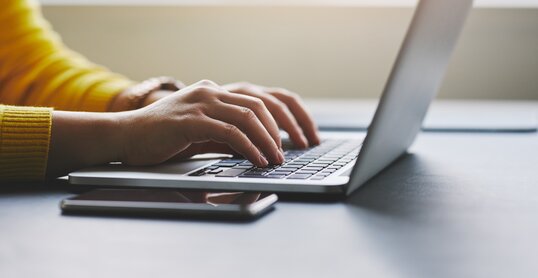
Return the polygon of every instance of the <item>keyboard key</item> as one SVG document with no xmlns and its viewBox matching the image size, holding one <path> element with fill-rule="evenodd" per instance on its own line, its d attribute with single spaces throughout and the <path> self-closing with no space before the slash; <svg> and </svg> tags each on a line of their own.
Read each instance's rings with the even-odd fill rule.
<svg viewBox="0 0 538 278">
<path fill-rule="evenodd" d="M 271 171 L 272 171 L 272 169 L 262 168 L 254 168 L 250 170 L 249 169 L 248 173 L 253 173 L 262 174 L 267 173 Z"/>
<path fill-rule="evenodd" d="M 309 167 L 320 167 L 324 168 L 328 166 L 329 165 L 331 164 L 329 163 L 313 163 L 306 166 Z"/>
<path fill-rule="evenodd" d="M 232 168 L 234 169 L 245 169 L 247 170 L 253 168 L 253 166 L 243 165 L 237 165 Z"/>
<path fill-rule="evenodd" d="M 222 160 L 221 162 L 230 163 L 235 163 L 237 164 L 242 163 L 246 161 L 245 159 L 224 159 L 226 160 Z"/>
<path fill-rule="evenodd" d="M 307 164 L 315 160 L 313 159 L 295 159 L 297 160 L 293 160 L 292 163 L 297 164 Z"/>
<path fill-rule="evenodd" d="M 307 166 L 301 169 L 302 170 L 320 170 L 324 169 L 324 167 L 314 166 Z"/>
<path fill-rule="evenodd" d="M 247 173 L 249 172 L 245 173 L 239 176 L 241 178 L 266 178 L 267 176 L 263 174 L 255 173 Z"/>
<path fill-rule="evenodd" d="M 202 169 L 198 170 L 188 175 L 191 176 L 202 176 L 206 174 L 206 169 Z"/>
<path fill-rule="evenodd" d="M 285 170 L 281 169 L 277 169 L 274 171 L 270 173 L 281 174 L 290 174 L 295 171 L 291 170 Z"/>
<path fill-rule="evenodd" d="M 303 169 L 299 170 L 296 172 L 294 173 L 297 174 L 314 174 L 318 172 L 317 170 L 301 170 Z"/>
<path fill-rule="evenodd" d="M 297 171 L 295 170 L 299 169 L 303 167 L 291 167 L 286 165 L 283 167 L 278 168 L 278 170 L 291 171 Z"/>
<path fill-rule="evenodd" d="M 214 169 L 207 172 L 209 174 L 217 174 L 222 172 L 224 170 L 219 168 L 218 169 Z"/>
<path fill-rule="evenodd" d="M 311 176 L 313 175 L 310 174 L 293 174 L 286 178 L 289 179 L 307 179 Z"/>
<path fill-rule="evenodd" d="M 241 174 L 247 170 L 244 169 L 229 169 L 225 171 L 216 175 L 218 177 L 235 177 Z"/>
<path fill-rule="evenodd" d="M 211 166 L 224 167 L 232 167 L 238 164 L 236 163 L 229 163 L 223 162 L 219 162 L 214 164 Z"/>
<path fill-rule="evenodd" d="M 302 167 L 305 165 L 306 165 L 306 163 L 304 164 L 298 164 L 291 162 L 293 163 L 289 163 L 282 166 L 289 167 L 299 168 Z"/>
</svg>

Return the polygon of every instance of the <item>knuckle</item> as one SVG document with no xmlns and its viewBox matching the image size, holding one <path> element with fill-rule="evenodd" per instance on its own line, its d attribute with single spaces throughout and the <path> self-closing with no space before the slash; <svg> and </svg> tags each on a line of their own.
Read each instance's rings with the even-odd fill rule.
<svg viewBox="0 0 538 278">
<path fill-rule="evenodd" d="M 225 138 L 234 138 L 238 136 L 240 131 L 239 130 L 237 127 L 231 124 L 226 124 L 225 129 Z"/>
<path fill-rule="evenodd" d="M 197 94 L 195 95 L 201 99 L 210 99 L 214 97 L 215 97 L 215 92 L 213 88 L 211 87 L 205 86 L 201 85 L 203 86 L 199 86 L 194 89 L 194 93 Z"/>
<path fill-rule="evenodd" d="M 263 109 L 265 108 L 265 104 L 264 104 L 263 100 L 262 100 L 259 98 L 256 98 L 252 99 L 252 104 L 254 109 L 259 110 Z"/>
<path fill-rule="evenodd" d="M 218 85 L 214 82 L 210 80 L 206 79 L 203 79 L 199 81 L 196 84 L 203 86 L 216 86 Z"/>
<path fill-rule="evenodd" d="M 287 98 L 291 100 L 299 100 L 300 98 L 300 97 L 297 93 L 289 91 L 289 90 L 282 88 L 275 88 L 274 91 L 279 94 L 286 97 Z"/>
<path fill-rule="evenodd" d="M 242 81 L 237 83 L 238 87 L 245 89 L 249 89 L 253 87 L 253 84 L 247 81 Z"/>
<path fill-rule="evenodd" d="M 247 120 L 251 120 L 256 117 L 256 113 L 255 115 L 254 111 L 247 107 L 242 107 L 241 110 L 242 116 Z"/>
<path fill-rule="evenodd" d="M 204 115 L 205 113 L 205 108 L 204 106 L 200 104 L 201 105 L 196 105 L 188 110 L 188 114 L 195 117 L 200 117 Z"/>
</svg>

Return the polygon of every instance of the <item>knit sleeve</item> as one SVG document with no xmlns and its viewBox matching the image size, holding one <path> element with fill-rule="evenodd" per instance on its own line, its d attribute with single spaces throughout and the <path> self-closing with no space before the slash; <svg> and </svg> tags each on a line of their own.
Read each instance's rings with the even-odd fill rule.
<svg viewBox="0 0 538 278">
<path fill-rule="evenodd" d="M 101 66 L 95 65 L 82 56 L 72 51 L 65 46 L 57 34 L 53 32 L 48 22 L 44 19 L 36 2 L 32 0 L 4 0 L 0 12 L 0 26 L 2 26 L 0 33 L 0 103 L 12 105 L 31 106 L 46 106 L 61 110 L 82 111 L 106 111 L 111 100 L 122 91 L 134 84 L 134 82 Z"/>
<path fill-rule="evenodd" d="M 52 113 L 52 108 L 28 107 L 21 107 L 0 105 L 0 181 L 38 181 L 44 179 L 47 165 L 48 153 L 51 133 Z"/>
</svg>

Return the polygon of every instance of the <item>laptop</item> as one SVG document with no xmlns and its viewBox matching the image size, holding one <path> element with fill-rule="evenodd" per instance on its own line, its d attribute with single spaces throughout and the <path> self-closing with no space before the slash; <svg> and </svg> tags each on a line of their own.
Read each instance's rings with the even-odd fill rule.
<svg viewBox="0 0 538 278">
<path fill-rule="evenodd" d="M 390 75 L 367 133 L 355 133 L 321 132 L 321 145 L 302 150 L 285 147 L 285 164 L 259 168 L 242 158 L 221 158 L 215 159 L 195 157 L 185 161 L 145 167 L 133 167 L 115 163 L 80 170 L 69 174 L 70 184 L 115 187 L 129 187 L 193 189 L 235 191 L 261 191 L 295 193 L 309 193 L 349 195 L 375 175 L 380 172 L 407 151 L 417 135 L 429 106 L 440 86 L 452 53 L 472 5 L 473 0 L 420 0 Z"/>
</svg>

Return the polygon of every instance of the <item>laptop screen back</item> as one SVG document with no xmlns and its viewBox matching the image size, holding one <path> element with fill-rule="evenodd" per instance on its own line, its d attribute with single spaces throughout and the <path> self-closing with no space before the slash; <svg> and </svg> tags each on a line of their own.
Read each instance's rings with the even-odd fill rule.
<svg viewBox="0 0 538 278">
<path fill-rule="evenodd" d="M 429 105 L 439 89 L 447 68 L 451 56 L 468 14 L 472 6 L 472 0 L 420 0 L 383 93 L 371 125 L 355 166 L 345 193 L 349 194 L 383 169 L 404 153 L 413 142 L 421 126 Z"/>
</svg>

